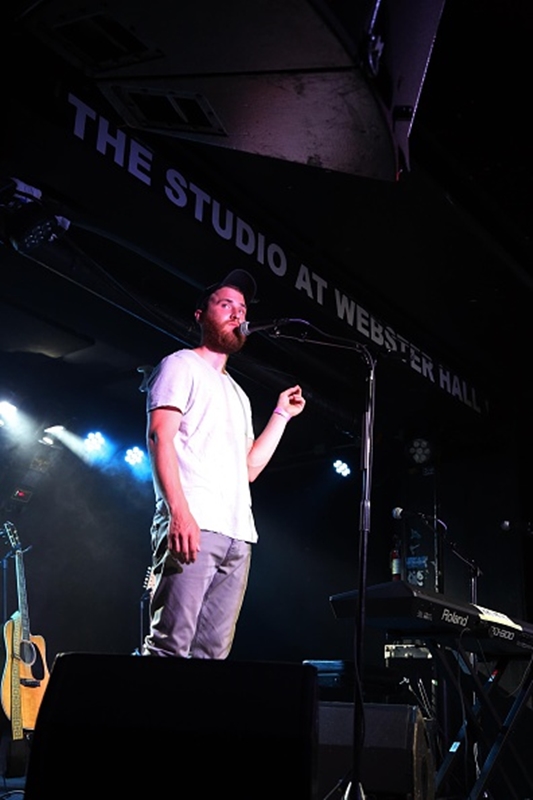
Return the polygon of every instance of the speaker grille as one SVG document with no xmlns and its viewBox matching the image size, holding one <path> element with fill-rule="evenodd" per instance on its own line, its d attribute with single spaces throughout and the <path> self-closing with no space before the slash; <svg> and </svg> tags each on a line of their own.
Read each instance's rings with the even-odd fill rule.
<svg viewBox="0 0 533 800">
<path fill-rule="evenodd" d="M 407 797 L 411 800 L 434 800 L 435 769 L 433 756 L 426 724 L 418 707 L 409 705 L 365 704 L 365 736 L 360 768 L 361 781 L 365 792 Z M 350 771 L 353 765 L 353 703 L 320 702 L 319 707 L 319 745 L 318 768 L 319 796 L 326 796 Z"/>
</svg>

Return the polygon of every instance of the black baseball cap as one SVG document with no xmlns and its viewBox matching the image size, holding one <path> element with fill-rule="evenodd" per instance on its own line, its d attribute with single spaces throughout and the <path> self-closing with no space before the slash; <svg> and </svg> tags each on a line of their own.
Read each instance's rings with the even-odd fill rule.
<svg viewBox="0 0 533 800">
<path fill-rule="evenodd" d="M 196 308 L 204 308 L 207 301 L 211 294 L 223 287 L 227 286 L 237 288 L 243 295 L 248 306 L 254 302 L 257 289 L 256 281 L 250 273 L 241 269 L 236 269 L 229 272 L 222 280 L 215 284 L 208 286 L 202 293 L 198 299 Z"/>
</svg>

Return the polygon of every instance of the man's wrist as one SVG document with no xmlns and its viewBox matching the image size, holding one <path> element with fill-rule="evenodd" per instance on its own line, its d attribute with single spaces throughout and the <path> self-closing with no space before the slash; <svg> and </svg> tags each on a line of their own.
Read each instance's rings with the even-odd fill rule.
<svg viewBox="0 0 533 800">
<path fill-rule="evenodd" d="M 273 413 L 278 415 L 282 417 L 286 420 L 288 421 L 291 419 L 291 415 L 285 410 L 278 406 L 274 409 Z"/>
</svg>

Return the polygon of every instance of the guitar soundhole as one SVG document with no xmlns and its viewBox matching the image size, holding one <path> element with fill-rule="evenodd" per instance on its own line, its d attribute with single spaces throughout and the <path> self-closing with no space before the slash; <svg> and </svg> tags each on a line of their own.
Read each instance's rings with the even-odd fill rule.
<svg viewBox="0 0 533 800">
<path fill-rule="evenodd" d="M 28 666 L 32 666 L 35 664 L 37 656 L 37 649 L 33 643 L 27 640 L 22 639 L 20 643 L 20 656 L 23 663 Z"/>
</svg>

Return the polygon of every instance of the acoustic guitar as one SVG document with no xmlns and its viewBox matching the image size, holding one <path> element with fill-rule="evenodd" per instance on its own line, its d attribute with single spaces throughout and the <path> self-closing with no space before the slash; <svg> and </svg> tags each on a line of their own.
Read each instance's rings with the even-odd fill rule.
<svg viewBox="0 0 533 800">
<path fill-rule="evenodd" d="M 6 521 L 3 525 L 1 531 L 2 536 L 6 537 L 13 551 L 15 560 L 18 603 L 18 608 L 4 624 L 4 637 L 6 656 L 0 691 L 2 707 L 5 714 L 11 722 L 13 740 L 23 739 L 26 731 L 34 731 L 38 712 L 49 678 L 49 672 L 46 659 L 46 649 L 43 637 L 31 635 L 30 627 L 23 556 L 23 551 L 16 528 L 13 523 Z"/>
</svg>

